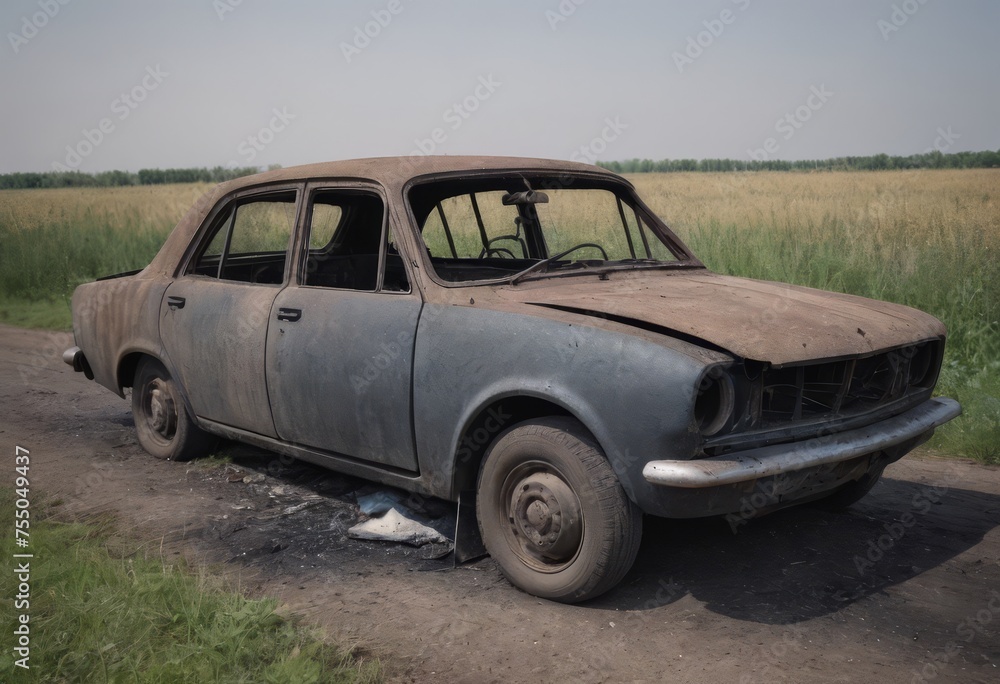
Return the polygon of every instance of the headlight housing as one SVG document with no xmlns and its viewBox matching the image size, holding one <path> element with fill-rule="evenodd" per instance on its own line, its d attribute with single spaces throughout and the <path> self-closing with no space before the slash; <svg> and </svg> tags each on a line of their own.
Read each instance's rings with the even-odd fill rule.
<svg viewBox="0 0 1000 684">
<path fill-rule="evenodd" d="M 694 418 L 698 431 L 706 437 L 714 435 L 723 429 L 729 422 L 733 414 L 735 406 L 735 394 L 733 380 L 725 368 L 721 366 L 714 366 L 704 374 L 696 390 L 694 413 Z"/>
</svg>

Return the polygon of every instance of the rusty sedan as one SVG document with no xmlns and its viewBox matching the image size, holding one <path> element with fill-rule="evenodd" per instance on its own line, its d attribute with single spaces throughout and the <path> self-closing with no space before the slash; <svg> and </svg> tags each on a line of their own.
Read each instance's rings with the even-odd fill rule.
<svg viewBox="0 0 1000 684">
<path fill-rule="evenodd" d="M 356 476 L 459 503 L 458 545 L 482 543 L 511 583 L 535 595 L 565 602 L 583 601 L 609 590 L 627 574 L 639 547 L 643 514 L 679 518 L 725 515 L 741 520 L 796 503 L 848 506 L 868 492 L 885 469 L 961 412 L 955 400 L 932 397 L 943 356 L 946 330 L 937 319 L 901 305 L 712 273 L 642 201 L 627 179 L 584 164 L 519 158 L 415 157 L 343 161 L 277 170 L 220 184 L 187 212 L 148 267 L 80 286 L 73 296 L 75 347 L 64 354 L 67 364 L 132 402 L 138 440 L 156 458 L 180 460 L 204 454 L 218 437 L 242 441 Z"/>
</svg>

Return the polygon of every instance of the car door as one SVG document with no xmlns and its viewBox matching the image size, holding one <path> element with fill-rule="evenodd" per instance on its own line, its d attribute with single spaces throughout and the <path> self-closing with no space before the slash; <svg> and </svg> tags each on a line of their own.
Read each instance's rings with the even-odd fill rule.
<svg viewBox="0 0 1000 684">
<path fill-rule="evenodd" d="M 324 185 L 309 187 L 294 281 L 277 295 L 267 337 L 267 385 L 276 431 L 281 440 L 406 471 L 417 471 L 412 428 L 411 384 L 413 347 L 422 299 L 411 290 L 405 265 L 392 243 L 385 199 L 377 187 Z"/>
<path fill-rule="evenodd" d="M 298 209 L 298 190 L 289 188 L 245 193 L 227 202 L 211 216 L 184 270 L 167 289 L 160 310 L 160 336 L 168 358 L 185 389 L 193 411 L 198 417 L 270 437 L 277 437 L 268 400 L 265 373 L 266 332 L 274 299 L 286 281 L 288 257 Z"/>
</svg>

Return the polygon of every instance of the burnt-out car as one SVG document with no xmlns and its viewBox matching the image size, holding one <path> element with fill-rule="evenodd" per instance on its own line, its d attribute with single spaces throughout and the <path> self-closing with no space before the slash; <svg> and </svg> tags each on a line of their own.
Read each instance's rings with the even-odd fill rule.
<svg viewBox="0 0 1000 684">
<path fill-rule="evenodd" d="M 455 502 L 476 516 L 483 544 L 512 583 L 533 594 L 569 603 L 595 596 L 613 587 L 629 570 L 639 546 L 643 514 L 680 518 L 726 515 L 741 519 L 807 500 L 843 507 L 864 496 L 885 469 L 961 411 L 955 400 L 932 397 L 944 350 L 945 328 L 936 318 L 902 306 L 823 291 L 712 274 L 641 200 L 628 180 L 589 165 L 532 159 L 430 157 L 367 159 L 288 168 L 224 183 L 210 192 L 183 218 L 146 269 L 79 286 L 72 298 L 76 344 L 65 360 L 122 397 L 128 387 L 141 446 L 158 458 L 181 460 L 204 453 L 217 437 L 239 440 L 356 476 Z"/>
</svg>

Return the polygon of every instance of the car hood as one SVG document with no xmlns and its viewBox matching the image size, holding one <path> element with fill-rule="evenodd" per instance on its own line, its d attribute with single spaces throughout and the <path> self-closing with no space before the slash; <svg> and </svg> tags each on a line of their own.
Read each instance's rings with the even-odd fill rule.
<svg viewBox="0 0 1000 684">
<path fill-rule="evenodd" d="M 751 280 L 698 270 L 611 274 L 606 282 L 587 277 L 557 278 L 527 282 L 503 289 L 502 298 L 525 304 L 607 318 L 703 342 L 747 359 L 768 362 L 777 366 L 811 360 L 856 357 L 945 335 L 945 327 L 936 318 L 909 307 L 852 296 L 779 283 Z"/>
</svg>

